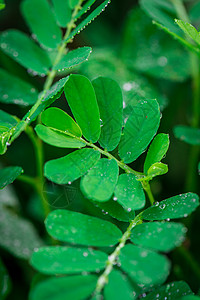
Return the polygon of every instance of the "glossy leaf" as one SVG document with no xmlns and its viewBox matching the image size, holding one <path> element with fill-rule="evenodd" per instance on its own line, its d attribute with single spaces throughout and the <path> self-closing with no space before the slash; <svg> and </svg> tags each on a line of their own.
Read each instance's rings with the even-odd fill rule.
<svg viewBox="0 0 200 300">
<path fill-rule="evenodd" d="M 197 194 L 191 193 L 187 193 L 185 194 L 181 194 L 167 199 L 160 202 L 156 202 L 153 206 L 146 209 L 142 214 L 142 218 L 146 220 L 162 220 L 170 218 L 174 219 L 177 218 L 187 217 L 187 215 L 194 211 L 199 205 L 199 198 Z"/>
<path fill-rule="evenodd" d="M 200 145 L 200 129 L 198 128 L 194 128 L 186 126 L 181 125 L 174 127 L 174 134 L 176 138 L 178 138 L 183 141 L 189 144 L 194 145 Z"/>
<path fill-rule="evenodd" d="M 4 188 L 6 186 L 14 181 L 23 171 L 24 170 L 20 167 L 7 167 L 5 168 L 0 170 L 0 189 Z"/>
<path fill-rule="evenodd" d="M 71 74 L 66 84 L 64 90 L 68 103 L 75 118 L 78 124 L 82 130 L 84 137 L 88 140 L 92 142 L 96 142 L 100 135 L 100 120 L 99 111 L 95 94 L 93 87 L 90 81 L 85 77 L 81 75 L 77 75 Z"/>
<path fill-rule="evenodd" d="M 78 12 L 75 17 L 77 19 L 79 18 L 85 13 L 89 10 L 90 10 L 90 9 L 92 5 L 96 0 L 87 0 L 80 10 Z"/>
<path fill-rule="evenodd" d="M 150 0 L 152 1 L 146 0 L 140 0 L 140 4 L 142 8 L 152 19 L 157 21 L 164 25 L 171 30 L 175 32 L 177 32 L 177 28 L 174 23 L 174 19 L 176 15 L 176 11 L 173 4 L 167 1 L 163 0 Z"/>
<path fill-rule="evenodd" d="M 30 294 L 30 300 L 41 300 L 45 299 L 52 300 L 58 300 L 69 299 L 78 300 L 87 299 L 94 290 L 96 285 L 97 277 L 94 275 L 88 275 L 86 276 L 78 275 L 73 276 L 49 278 L 33 287 Z"/>
<path fill-rule="evenodd" d="M 183 296 L 184 295 L 191 295 L 192 293 L 191 289 L 189 288 L 188 284 L 183 281 L 179 281 L 175 282 L 169 283 L 160 287 L 154 291 L 149 293 L 145 298 L 147 300 L 151 300 L 153 299 L 158 300 L 165 299 L 169 300 L 180 299 L 179 297 Z"/>
<path fill-rule="evenodd" d="M 92 82 L 94 87 L 96 95 L 100 113 L 101 122 L 101 134 L 98 142 L 99 142 L 101 146 L 109 151 L 111 151 L 115 149 L 120 141 L 123 117 L 123 102 L 122 93 L 120 88 L 118 84 L 113 80 L 109 78 L 104 77 L 100 77 L 96 79 Z"/>
<path fill-rule="evenodd" d="M 152 20 L 141 10 L 136 8 L 132 10 L 127 19 L 123 37 L 122 58 L 132 70 L 155 77 L 155 78 L 164 79 L 175 81 L 185 81 L 190 75 L 190 62 L 188 52 L 180 45 L 165 33 L 157 29 L 155 25 L 152 24 Z M 169 3 L 164 0 L 161 2 Z M 150 96 L 151 100 L 153 97 L 151 94 Z M 174 25 L 178 30 L 178 26 Z M 175 22 L 172 19 L 172 24 Z M 152 2 L 147 0 L 149 3 Z M 174 33 L 174 35 L 179 36 Z M 180 37 L 180 39 L 185 40 Z"/>
<path fill-rule="evenodd" d="M 69 1 L 67 0 L 52 0 L 53 5 L 56 19 L 57 19 L 58 24 L 62 27 L 66 27 L 69 22 L 70 22 L 71 18 L 72 12 L 69 6 Z"/>
<path fill-rule="evenodd" d="M 15 256 L 19 258 L 25 259 L 29 259 L 34 249 L 35 248 L 39 247 L 43 244 L 40 238 L 32 224 L 27 220 L 23 219 L 19 217 L 13 213 L 5 209 L 1 208 L 0 213 L 0 247 L 2 247 Z"/>
<path fill-rule="evenodd" d="M 8 127 L 4 126 L 0 126 L 0 153 L 1 155 L 5 153 L 7 149 L 7 147 L 9 143 L 10 138 L 12 134 L 11 130 Z"/>
<path fill-rule="evenodd" d="M 15 30 L 10 29 L 1 33 L 0 38 L 0 44 L 1 50 L 15 60 L 20 64 L 26 68 L 31 70 L 41 75 L 47 74 L 51 66 L 50 60 L 45 51 L 38 46 L 32 39 L 22 32 Z"/>
<path fill-rule="evenodd" d="M 164 223 L 158 222 L 151 222 L 149 223 L 144 223 L 139 225 L 134 228 L 133 229 L 131 235 L 131 239 L 134 244 L 143 246 L 143 247 L 160 251 L 167 252 L 181 245 L 185 237 L 185 234 L 187 230 L 182 224 L 178 223 L 168 222 Z"/>
<path fill-rule="evenodd" d="M 132 279 L 132 280 L 138 284 L 142 284 L 146 287 L 154 285 L 162 284 L 166 279 L 169 273 L 169 269 L 170 265 L 168 259 L 164 256 L 152 251 L 129 244 L 124 247 L 121 251 L 119 258 L 121 263 L 121 267 Z"/>
<path fill-rule="evenodd" d="M 87 61 L 92 51 L 92 48 L 88 47 L 82 47 L 71 51 L 64 56 L 63 57 L 58 64 L 55 65 L 54 69 L 59 71 L 63 71 L 67 69 L 69 69 L 78 65 L 84 62 L 85 61 Z"/>
<path fill-rule="evenodd" d="M 120 299 L 129 300 L 133 300 L 137 298 L 135 293 L 131 290 L 133 290 L 131 285 L 127 278 L 124 274 L 119 271 L 114 269 L 110 274 L 109 276 L 109 280 L 104 289 L 104 292 L 105 300 L 122 300 Z"/>
<path fill-rule="evenodd" d="M 157 176 L 159 176 L 167 173 L 168 171 L 168 167 L 167 165 L 160 162 L 156 162 L 158 163 L 154 163 L 148 170 L 147 173 L 148 177 L 152 178 L 151 179 Z"/>
<path fill-rule="evenodd" d="M 181 20 L 175 20 L 176 24 L 181 28 L 186 35 L 187 36 L 189 37 L 199 45 L 200 45 L 200 35 L 199 33 L 193 25 L 187 22 L 185 22 Z"/>
<path fill-rule="evenodd" d="M 11 284 L 9 276 L 7 271 L 0 258 L 0 297 L 2 300 L 6 299 L 6 297 L 8 294 L 10 290 L 11 286 Z"/>
<path fill-rule="evenodd" d="M 120 238 L 122 234 L 120 230 L 116 226 L 109 222 L 104 220 L 99 219 L 95 217 L 90 216 L 75 212 L 64 210 L 57 210 L 50 213 L 47 218 L 45 222 L 46 228 L 49 234 L 57 240 L 74 244 L 93 246 L 108 246 L 116 244 Z"/>
<path fill-rule="evenodd" d="M 43 112 L 42 115 L 42 120 L 43 124 L 52 128 L 57 129 L 64 133 L 68 134 L 68 133 L 79 137 L 83 136 L 80 128 L 72 118 L 66 113 L 62 110 L 58 108 L 54 107 L 51 107 Z"/>
<path fill-rule="evenodd" d="M 130 163 L 137 159 L 145 150 L 149 144 L 156 132 L 159 126 L 160 120 L 160 113 L 159 106 L 156 100 L 142 100 L 136 105 L 132 108 L 132 112 L 125 125 L 119 146 L 119 155 L 122 160 L 126 163 Z"/>
<path fill-rule="evenodd" d="M 145 195 L 142 186 L 141 182 L 138 181 L 136 176 L 133 174 L 123 174 L 121 175 L 120 175 L 114 192 L 116 201 L 122 205 L 127 211 L 136 210 L 143 208 L 145 204 Z"/>
<path fill-rule="evenodd" d="M 129 211 L 125 209 L 117 202 L 115 197 L 112 198 L 108 201 L 104 202 L 95 202 L 95 205 L 99 207 L 102 211 L 103 213 L 108 214 L 114 218 L 120 221 L 127 222 L 129 222 L 135 218 L 135 212 L 133 211 Z"/>
<path fill-rule="evenodd" d="M 75 180 L 82 176 L 98 161 L 100 157 L 100 153 L 99 152 L 92 149 L 86 148 L 88 149 L 83 149 L 75 151 L 71 153 L 64 157 L 49 161 L 45 164 L 44 171 L 46 177 L 50 180 L 56 183 L 61 184 L 66 184 Z"/>
<path fill-rule="evenodd" d="M 69 136 L 66 134 L 47 127 L 42 125 L 38 124 L 35 129 L 36 133 L 37 133 L 38 137 L 46 143 L 51 145 L 54 146 L 62 148 L 80 148 L 85 146 L 86 144 L 74 138 Z"/>
<path fill-rule="evenodd" d="M 77 25 L 75 29 L 73 30 L 69 36 L 66 41 L 68 41 L 74 37 L 75 35 L 79 33 L 89 24 L 103 11 L 104 11 L 108 4 L 109 4 L 110 0 L 106 0 L 90 13 L 81 23 Z"/>
<path fill-rule="evenodd" d="M 31 105 L 35 103 L 37 99 L 38 95 L 37 91 L 33 86 L 17 77 L 10 74 L 4 70 L 0 68 L 0 102 L 6 103 L 9 104 L 15 104 L 25 106 Z"/>
<path fill-rule="evenodd" d="M 47 0 L 24 0 L 21 7 L 22 13 L 31 31 L 35 36 L 39 43 L 45 47 L 52 49 L 55 49 L 61 42 L 62 38 L 62 34 L 60 29 L 56 23 L 56 21 L 53 13 Z"/>
<path fill-rule="evenodd" d="M 42 273 L 51 275 L 60 274 L 75 274 L 83 272 L 95 272 L 96 270 L 100 270 L 104 268 L 106 263 L 107 257 L 105 253 L 98 251 L 90 249 L 84 248 L 74 248 L 68 247 L 56 246 L 54 247 L 42 247 L 35 251 L 32 256 L 30 263 L 35 269 Z"/>
<path fill-rule="evenodd" d="M 147 154 L 144 165 L 144 172 L 147 174 L 148 169 L 154 164 L 161 161 L 166 153 L 169 147 L 169 135 L 163 133 L 159 133 L 161 134 L 156 135 L 151 144 L 147 153 Z"/>
<path fill-rule="evenodd" d="M 114 191 L 117 182 L 119 170 L 116 160 L 113 159 L 111 160 L 106 159 L 108 158 L 104 158 L 99 160 L 97 164 L 91 169 L 89 171 L 81 180 L 81 184 L 80 186 L 81 190 L 86 197 L 95 201 L 108 201 L 111 197 Z"/>
</svg>

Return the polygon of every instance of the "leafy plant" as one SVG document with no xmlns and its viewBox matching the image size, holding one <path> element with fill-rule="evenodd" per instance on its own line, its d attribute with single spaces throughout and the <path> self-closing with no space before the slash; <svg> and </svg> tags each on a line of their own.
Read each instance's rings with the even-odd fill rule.
<svg viewBox="0 0 200 300">
<path fill-rule="evenodd" d="M 140 1 L 141 8 L 157 21 L 153 25 L 139 7 L 135 8 L 127 20 L 123 35 L 123 45 L 119 52 L 102 49 L 87 62 L 92 50 L 86 46 L 71 50 L 68 48 L 74 37 L 105 9 L 110 1 L 78 0 L 53 1 L 41 0 L 24 0 L 21 4 L 21 11 L 33 38 L 18 30 L 12 28 L 0 34 L 0 47 L 2 52 L 28 71 L 28 80 L 2 69 L 0 71 L 0 101 L 6 105 L 11 104 L 20 105 L 22 109 L 18 116 L 0 110 L 0 153 L 5 155 L 16 146 L 14 142 L 24 131 L 32 143 L 35 151 L 37 176 L 26 171 L 20 166 L 8 166 L 0 170 L 1 205 L 0 222 L 0 247 L 19 259 L 30 260 L 26 269 L 30 270 L 30 266 L 39 273 L 31 277 L 29 300 L 100 299 L 171 299 L 188 300 L 198 299 L 185 281 L 180 280 L 178 276 L 171 276 L 170 283 L 165 283 L 170 273 L 172 264 L 167 253 L 178 247 L 177 251 L 189 261 L 196 276 L 200 278 L 198 265 L 182 243 L 186 240 L 187 224 L 177 223 L 176 219 L 185 218 L 199 207 L 199 198 L 190 182 L 194 177 L 190 171 L 188 182 L 192 192 L 187 192 L 155 201 L 150 183 L 168 172 L 168 165 L 162 162 L 169 148 L 169 134 L 158 132 L 162 115 L 160 110 L 165 108 L 167 101 L 163 87 L 155 84 L 157 78 L 179 82 L 186 80 L 192 75 L 196 84 L 199 77 L 196 68 L 191 75 L 189 55 L 180 45 L 171 50 L 171 45 L 179 45 L 176 41 L 167 38 L 166 34 L 156 28 L 155 24 L 174 37 L 192 52 L 192 62 L 195 63 L 199 54 L 199 34 L 195 28 L 184 20 L 187 15 L 181 1 Z M 197 85 L 195 91 L 192 127 L 176 126 L 174 130 L 175 136 L 192 145 L 199 146 L 199 96 Z M 16 179 L 24 186 L 29 185 L 34 190 L 35 198 L 30 198 L 28 207 L 30 214 L 25 211 L 30 220 L 18 216 L 20 205 L 9 186 Z M 11 289 L 11 284 L 4 264 L 0 260 L 0 294 L 2 299 L 6 299 Z M 34 218 L 45 223 L 45 228 L 49 235 L 41 237 L 32 222 Z M 39 92 L 30 76 L 45 77 L 43 88 Z M 56 151 L 48 157 L 44 164 L 43 142 L 48 147 L 56 147 Z M 195 148 L 195 153 L 191 154 L 192 166 L 197 162 L 199 149 Z M 152 41 L 163 46 L 155 51 Z M 179 27 L 173 22 L 172 15 L 184 19 L 175 21 Z M 140 46 L 147 44 L 151 46 L 150 52 Z M 69 208 L 67 201 L 69 195 L 69 201 L 75 203 L 74 207 Z M 56 99 L 62 99 L 62 105 L 55 106 Z M 173 65 L 177 59 L 180 63 L 177 68 Z M 64 77 L 53 82 L 58 74 Z M 189 37 L 182 36 L 180 29 Z M 26 112 L 26 106 L 32 107 Z M 69 74 L 71 67 L 74 74 Z M 133 47 L 136 55 L 132 55 Z"/>
</svg>

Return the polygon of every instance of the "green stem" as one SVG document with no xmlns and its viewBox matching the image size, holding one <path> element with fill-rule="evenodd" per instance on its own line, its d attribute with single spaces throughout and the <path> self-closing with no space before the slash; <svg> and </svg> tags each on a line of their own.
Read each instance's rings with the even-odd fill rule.
<svg viewBox="0 0 200 300">
<path fill-rule="evenodd" d="M 143 188 L 146 192 L 147 194 L 151 205 L 153 205 L 155 202 L 154 196 L 153 196 L 150 185 L 148 181 L 144 181 L 142 182 Z"/>
<path fill-rule="evenodd" d="M 130 223 L 126 231 L 123 235 L 119 242 L 118 246 L 116 247 L 114 251 L 108 258 L 108 260 L 106 264 L 106 267 L 103 273 L 99 278 L 97 282 L 96 289 L 94 293 L 95 294 L 100 294 L 106 284 L 108 283 L 109 275 L 113 269 L 114 266 L 117 262 L 117 260 L 120 254 L 121 250 L 125 245 L 131 234 L 131 230 L 137 225 L 142 222 L 140 218 L 140 215 L 136 215 L 138 216 L 133 220 Z"/>
<path fill-rule="evenodd" d="M 199 58 L 196 54 L 192 53 L 189 53 L 190 57 L 191 69 L 192 83 L 193 95 L 192 112 L 191 127 L 196 128 L 199 126 L 200 110 L 200 73 Z M 191 150 L 190 150 L 187 176 L 186 181 L 186 190 L 195 191 L 197 186 L 197 170 L 196 172 L 199 153 L 200 150 L 199 147 L 191 146 Z M 176 10 L 178 17 L 184 21 L 190 23 L 190 19 L 189 18 L 186 10 L 181 0 L 171 0 Z"/>
<path fill-rule="evenodd" d="M 21 181 L 30 185 L 34 188 L 35 188 L 36 183 L 36 179 L 27 175 L 22 175 L 18 177 L 17 176 L 17 180 Z"/>
<path fill-rule="evenodd" d="M 56 57 L 51 70 L 48 74 L 44 85 L 43 91 L 40 95 L 36 102 L 29 111 L 26 120 L 22 120 L 21 122 L 17 124 L 17 128 L 18 128 L 11 138 L 10 143 L 12 143 L 26 128 L 30 123 L 31 117 L 35 112 L 40 105 L 46 94 L 50 88 L 57 73 L 54 69 L 55 65 L 60 61 L 65 52 L 67 43 L 66 41 L 71 32 L 71 31 L 75 26 L 75 17 L 81 6 L 82 0 L 80 0 L 78 4 L 75 8 L 73 12 L 71 21 L 68 23 L 66 32 L 63 38 L 62 42 L 58 48 L 57 56 Z"/>
</svg>

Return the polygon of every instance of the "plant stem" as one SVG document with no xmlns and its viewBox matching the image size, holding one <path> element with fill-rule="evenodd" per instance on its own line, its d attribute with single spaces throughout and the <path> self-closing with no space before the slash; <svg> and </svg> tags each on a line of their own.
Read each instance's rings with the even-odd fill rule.
<svg viewBox="0 0 200 300">
<path fill-rule="evenodd" d="M 56 57 L 51 70 L 48 74 L 44 85 L 43 91 L 40 95 L 36 102 L 29 111 L 27 116 L 25 120 L 21 120 L 17 125 L 17 129 L 16 131 L 11 138 L 10 143 L 12 143 L 26 128 L 30 123 L 31 117 L 37 109 L 41 103 L 46 94 L 50 88 L 57 73 L 57 72 L 54 68 L 56 65 L 61 59 L 65 52 L 67 43 L 66 41 L 71 31 L 75 26 L 75 17 L 78 11 L 81 7 L 82 0 L 80 0 L 73 12 L 71 21 L 68 23 L 66 32 L 60 45 L 58 48 L 57 56 Z"/>
<path fill-rule="evenodd" d="M 200 102 L 200 73 L 199 58 L 196 54 L 192 53 L 189 53 L 190 57 L 191 70 L 192 82 L 193 95 L 192 112 L 191 127 L 196 128 L 199 126 L 199 122 Z M 189 161 L 186 182 L 186 191 L 195 191 L 197 186 L 197 170 L 196 172 L 199 153 L 200 150 L 199 147 L 193 146 L 191 146 L 189 157 Z M 181 0 L 171 0 L 176 10 L 178 17 L 182 20 L 186 22 L 190 23 L 190 19 L 189 18 L 186 10 Z M 188 39 L 187 36 L 186 39 Z"/>
<path fill-rule="evenodd" d="M 142 182 L 143 188 L 146 192 L 147 194 L 151 205 L 153 205 L 155 202 L 154 196 L 153 196 L 150 185 L 148 181 L 144 181 Z"/>
<path fill-rule="evenodd" d="M 35 188 L 36 182 L 36 178 L 31 177 L 26 175 L 22 175 L 18 177 L 17 176 L 17 180 L 21 181 L 25 183 L 27 183 L 33 187 L 34 188 Z"/>
<path fill-rule="evenodd" d="M 135 219 L 131 221 L 126 231 L 123 235 L 119 242 L 118 246 L 117 246 L 112 254 L 108 257 L 108 261 L 107 262 L 106 267 L 103 273 L 99 278 L 97 282 L 96 288 L 94 294 L 100 294 L 105 285 L 108 283 L 108 279 L 109 275 L 113 269 L 114 266 L 117 262 L 117 260 L 120 254 L 121 250 L 125 245 L 130 236 L 132 228 L 133 229 L 137 224 L 142 222 L 140 218 L 140 215 L 137 215 Z"/>
</svg>

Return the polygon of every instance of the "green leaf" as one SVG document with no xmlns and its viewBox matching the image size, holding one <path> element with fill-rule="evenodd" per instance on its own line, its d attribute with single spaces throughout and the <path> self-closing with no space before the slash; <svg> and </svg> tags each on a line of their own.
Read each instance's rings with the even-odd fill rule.
<svg viewBox="0 0 200 300">
<path fill-rule="evenodd" d="M 13 255 L 19 258 L 25 259 L 29 259 L 34 249 L 41 246 L 43 244 L 35 229 L 32 224 L 27 220 L 21 218 L 9 211 L 1 207 L 0 214 L 0 246 L 4 248 Z"/>
<path fill-rule="evenodd" d="M 65 247 L 59 246 L 53 247 L 42 247 L 33 252 L 30 263 L 35 269 L 42 273 L 51 275 L 66 274 L 74 274 L 84 272 L 95 272 L 96 270 L 100 270 L 104 268 L 106 263 L 107 257 L 105 253 L 98 251 L 90 249 L 84 248 Z"/>
<path fill-rule="evenodd" d="M 116 186 L 114 194 L 115 194 L 115 200 L 123 206 L 127 211 L 136 210 L 143 208 L 145 204 L 145 195 L 142 186 L 141 182 L 138 181 L 136 176 L 133 174 L 123 174 L 121 175 L 120 175 Z"/>
<path fill-rule="evenodd" d="M 69 136 L 65 133 L 60 132 L 42 125 L 38 124 L 35 128 L 36 134 L 37 132 L 38 137 L 46 143 L 51 145 L 54 146 L 62 148 L 80 148 L 85 146 L 86 144 L 74 138 Z"/>
<path fill-rule="evenodd" d="M 122 160 L 126 163 L 130 163 L 137 159 L 145 150 L 155 134 L 159 126 L 160 120 L 160 113 L 159 106 L 156 100 L 142 100 L 136 105 L 132 108 L 132 112 L 126 123 L 124 128 L 122 137 L 120 141 L 119 148 L 119 155 Z"/>
<path fill-rule="evenodd" d="M 46 177 L 50 180 L 56 183 L 61 184 L 66 184 L 75 180 L 84 175 L 87 171 L 89 169 L 98 161 L 100 157 L 100 153 L 99 152 L 92 149 L 86 148 L 88 149 L 83 149 L 75 151 L 71 153 L 64 157 L 57 159 L 49 161 L 45 164 L 44 171 Z"/>
<path fill-rule="evenodd" d="M 137 298 L 136 295 L 136 293 L 134 293 L 131 285 L 127 278 L 124 274 L 119 271 L 114 269 L 110 274 L 109 276 L 109 280 L 104 289 L 104 292 L 105 300 L 122 300 L 120 299 L 129 300 L 133 300 Z"/>
<path fill-rule="evenodd" d="M 176 11 L 173 4 L 168 1 L 162 0 L 150 0 L 152 1 L 146 0 L 140 0 L 140 4 L 142 8 L 152 19 L 157 21 L 164 25 L 171 30 L 175 32 L 177 32 L 177 28 L 174 23 L 174 19 L 176 15 Z"/>
<path fill-rule="evenodd" d="M 82 130 L 84 137 L 88 140 L 92 142 L 96 142 L 99 138 L 100 134 L 100 120 L 99 111 L 95 94 L 94 89 L 90 81 L 85 77 L 81 75 L 77 75 L 71 74 L 66 84 L 64 90 L 68 103 L 75 118 L 78 124 Z"/>
<path fill-rule="evenodd" d="M 137 71 L 143 74 L 149 75 L 159 79 L 165 79 L 178 82 L 186 80 L 190 75 L 190 61 L 188 52 L 180 45 L 163 32 L 159 30 L 152 24 L 152 20 L 140 9 L 134 8 L 127 19 L 123 37 L 122 57 L 126 63 L 133 72 Z M 170 2 L 165 0 L 161 2 L 169 3 Z M 154 98 L 151 94 L 149 98 Z M 146 0 L 150 3 L 151 1 Z"/>
<path fill-rule="evenodd" d="M 11 284 L 9 276 L 7 271 L 0 258 L 0 296 L 1 300 L 7 299 L 6 298 L 6 297 L 10 291 L 11 287 Z"/>
<path fill-rule="evenodd" d="M 186 126 L 180 125 L 174 127 L 174 134 L 176 138 L 178 138 L 183 141 L 189 144 L 194 145 L 200 145 L 200 129 L 198 128 L 194 128 Z"/>
<path fill-rule="evenodd" d="M 42 115 L 42 120 L 43 124 L 52 128 L 55 129 L 59 130 L 66 134 L 71 134 L 81 138 L 82 134 L 82 133 L 80 128 L 72 118 L 66 113 L 62 110 L 58 108 L 54 107 L 51 107 L 43 112 Z"/>
<path fill-rule="evenodd" d="M 128 273 L 134 282 L 141 284 L 147 287 L 154 285 L 162 284 L 166 279 L 169 273 L 170 264 L 167 258 L 164 256 L 152 251 L 129 244 L 124 247 L 121 251 L 119 258 L 121 263 L 121 267 L 124 271 Z"/>
<path fill-rule="evenodd" d="M 196 1 L 198 2 L 192 3 L 191 4 L 189 8 L 189 19 L 193 22 L 191 23 L 199 22 L 200 14 L 200 2 Z"/>
<path fill-rule="evenodd" d="M 4 188 L 6 186 L 14 181 L 17 177 L 23 173 L 23 169 L 20 167 L 6 167 L 8 168 L 1 169 L 0 172 L 0 189 Z"/>
<path fill-rule="evenodd" d="M 147 176 L 151 178 L 165 174 L 168 172 L 168 167 L 167 165 L 160 162 L 156 162 L 158 163 L 155 163 L 149 168 L 147 172 Z"/>
<path fill-rule="evenodd" d="M 151 299 L 159 300 L 163 299 L 171 300 L 180 299 L 179 297 L 183 296 L 184 295 L 189 295 L 193 293 L 188 285 L 188 284 L 183 281 L 172 282 L 167 284 L 160 287 L 154 291 L 149 293 L 145 298 L 145 300 L 153 300 Z"/>
<path fill-rule="evenodd" d="M 54 70 L 63 71 L 67 69 L 69 69 L 78 65 L 84 62 L 85 61 L 87 61 L 92 51 L 92 48 L 88 47 L 81 47 L 71 51 L 64 56 L 63 57 L 60 61 L 59 63 L 54 66 Z"/>
<path fill-rule="evenodd" d="M 133 211 L 128 211 L 123 208 L 116 200 L 114 196 L 113 199 L 108 200 L 110 201 L 102 202 L 95 202 L 95 205 L 102 209 L 102 212 L 107 214 L 107 213 L 114 218 L 120 221 L 127 222 L 129 222 L 135 218 L 135 212 Z"/>
<path fill-rule="evenodd" d="M 89 171 L 81 180 L 81 184 L 80 186 L 81 190 L 85 196 L 89 199 L 91 199 L 97 201 L 108 201 L 111 197 L 114 191 L 116 183 L 118 178 L 119 170 L 117 162 L 113 159 L 109 160 L 106 158 L 104 158 L 99 160 L 97 164 L 91 169 Z"/>
<path fill-rule="evenodd" d="M 134 244 L 144 246 L 142 247 L 149 248 L 155 250 L 166 252 L 170 251 L 175 248 L 181 245 L 185 237 L 185 234 L 187 230 L 182 224 L 178 223 L 168 222 L 165 223 L 157 222 L 150 223 L 152 222 L 148 223 L 144 223 L 139 225 L 134 228 L 133 229 L 131 235 L 131 240 Z"/>
<path fill-rule="evenodd" d="M 30 295 L 30 300 L 42 300 L 46 299 L 51 300 L 58 300 L 69 299 L 78 300 L 87 299 L 94 290 L 96 285 L 97 277 L 94 275 L 89 275 L 85 276 L 79 275 L 74 276 L 60 277 L 51 278 L 44 281 L 38 284 L 32 288 Z"/>
<path fill-rule="evenodd" d="M 68 0 L 70 8 L 73 9 L 79 4 L 79 0 Z"/>
<path fill-rule="evenodd" d="M 2 110 L 0 110 L 0 125 L 3 126 L 7 127 L 7 128 L 11 129 L 17 124 L 17 120 L 11 115 L 7 113 Z"/>
<path fill-rule="evenodd" d="M 183 31 L 186 35 L 187 36 L 189 37 L 199 45 L 200 45 L 200 35 L 199 33 L 193 25 L 187 22 L 181 21 L 183 20 L 177 20 L 176 18 L 175 22 Z"/>
<path fill-rule="evenodd" d="M 58 47 L 62 40 L 62 33 L 56 22 L 54 15 L 49 4 L 47 0 L 24 0 L 22 3 L 21 7 L 22 13 L 31 31 L 39 42 L 42 45 L 47 48 L 54 49 Z"/>
<path fill-rule="evenodd" d="M 101 126 L 101 134 L 99 140 L 100 145 L 110 151 L 114 150 L 117 146 L 120 140 L 123 118 L 123 102 L 122 93 L 120 88 L 118 84 L 113 80 L 109 78 L 104 77 L 100 77 L 96 79 L 92 82 L 94 87 L 96 95 L 99 108 L 101 121 L 102 121 Z"/>
<path fill-rule="evenodd" d="M 11 104 L 16 104 L 26 106 L 31 105 L 35 103 L 38 97 L 38 93 L 36 89 L 33 86 L 17 77 L 10 74 L 4 70 L 0 68 L 0 101 L 4 103 Z"/>
<path fill-rule="evenodd" d="M 186 217 L 192 212 L 199 206 L 199 198 L 197 194 L 191 193 L 187 193 L 185 194 L 181 194 L 167 199 L 160 202 L 156 202 L 153 206 L 146 209 L 142 214 L 142 218 L 146 220 L 162 220 L 170 218 L 173 218 L 171 219 Z"/>
<path fill-rule="evenodd" d="M 66 40 L 67 41 L 68 41 L 74 37 L 77 33 L 79 33 L 89 24 L 99 15 L 100 15 L 100 13 L 104 11 L 107 6 L 110 2 L 110 0 L 106 0 L 95 9 L 79 24 L 76 27 L 71 33 Z"/>
<path fill-rule="evenodd" d="M 147 153 L 147 154 L 144 165 L 144 173 L 148 174 L 147 173 L 148 169 L 154 164 L 161 161 L 165 155 L 169 147 L 169 135 L 167 134 L 161 133 L 157 135 L 156 135 L 151 144 Z"/>
<path fill-rule="evenodd" d="M 89 10 L 90 10 L 90 9 L 92 5 L 96 0 L 88 0 L 82 7 L 75 16 L 76 19 L 80 18 L 81 16 Z"/>
<path fill-rule="evenodd" d="M 12 134 L 8 127 L 4 126 L 0 126 L 0 153 L 1 155 L 5 153 L 7 149 L 7 147 L 9 144 L 9 140 Z"/>
<path fill-rule="evenodd" d="M 5 7 L 5 5 L 4 0 L 0 0 L 0 10 L 4 9 Z"/>
<path fill-rule="evenodd" d="M 26 68 L 31 70 L 35 72 L 34 75 L 42 75 L 47 74 L 51 66 L 51 63 L 49 58 L 45 51 L 38 46 L 32 39 L 22 32 L 15 30 L 10 29 L 1 33 L 0 38 L 0 46 L 2 51 L 8 55 L 13 59 Z"/>
<path fill-rule="evenodd" d="M 59 26 L 63 27 L 67 27 L 67 25 L 70 21 L 71 20 L 72 12 L 69 6 L 69 1 L 67 0 L 52 0 L 53 5 L 55 14 L 55 16 L 59 25 Z"/>
<path fill-rule="evenodd" d="M 177 299 L 181 300 L 200 300 L 200 297 L 193 295 L 187 295 L 189 296 L 184 296 L 180 298 Z"/>
<path fill-rule="evenodd" d="M 122 234 L 120 230 L 116 226 L 109 222 L 104 220 L 99 219 L 95 217 L 90 216 L 75 212 L 64 210 L 57 210 L 50 213 L 47 218 L 45 222 L 46 228 L 49 234 L 57 240 L 74 244 L 93 246 L 108 246 L 116 244 L 120 238 Z"/>
</svg>

